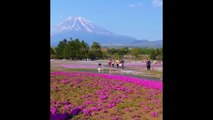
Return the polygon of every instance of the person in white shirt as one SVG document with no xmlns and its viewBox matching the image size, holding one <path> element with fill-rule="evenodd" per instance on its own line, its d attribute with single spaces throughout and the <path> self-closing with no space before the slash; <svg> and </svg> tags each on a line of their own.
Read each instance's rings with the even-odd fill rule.
<svg viewBox="0 0 213 120">
<path fill-rule="evenodd" d="M 97 68 L 99 73 L 101 73 L 101 69 L 102 69 L 101 63 L 99 63 Z"/>
</svg>

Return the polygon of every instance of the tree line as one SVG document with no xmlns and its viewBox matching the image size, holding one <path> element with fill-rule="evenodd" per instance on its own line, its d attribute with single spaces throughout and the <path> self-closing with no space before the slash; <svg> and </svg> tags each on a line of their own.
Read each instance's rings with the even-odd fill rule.
<svg viewBox="0 0 213 120">
<path fill-rule="evenodd" d="M 155 60 L 162 60 L 163 56 L 163 49 L 161 48 L 130 48 L 126 47 L 122 48 L 113 48 L 101 47 L 101 44 L 97 42 L 93 42 L 91 46 L 90 46 L 83 40 L 81 41 L 78 39 L 73 40 L 72 37 L 69 41 L 65 39 L 59 42 L 59 44 L 55 47 L 54 48 L 50 47 L 50 55 L 51 59 L 55 58 L 56 59 L 70 59 L 75 60 L 92 59 L 90 60 L 99 59 L 108 59 L 110 58 L 115 59 L 119 58 L 120 59 L 124 58 L 139 59 L 143 58 L 144 59 L 149 58 Z"/>
</svg>

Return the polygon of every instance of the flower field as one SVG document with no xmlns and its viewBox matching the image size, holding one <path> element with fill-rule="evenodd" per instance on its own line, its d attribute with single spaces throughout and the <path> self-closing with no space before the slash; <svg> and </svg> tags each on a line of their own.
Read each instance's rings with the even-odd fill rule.
<svg viewBox="0 0 213 120">
<path fill-rule="evenodd" d="M 55 72 L 51 72 L 51 96 L 50 115 L 51 120 L 108 120 L 162 120 L 162 91 L 163 87 L 162 85 L 162 81 L 158 81 L 146 80 L 129 76 L 117 75 L 103 74 L 83 72 L 66 72 L 59 71 Z"/>
</svg>

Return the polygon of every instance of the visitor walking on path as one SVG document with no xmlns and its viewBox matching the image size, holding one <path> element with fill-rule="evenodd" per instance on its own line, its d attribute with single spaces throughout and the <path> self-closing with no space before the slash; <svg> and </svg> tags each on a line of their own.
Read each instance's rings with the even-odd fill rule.
<svg viewBox="0 0 213 120">
<path fill-rule="evenodd" d="M 151 62 L 149 58 L 146 62 L 147 71 L 148 70 L 150 70 L 151 66 Z"/>
<path fill-rule="evenodd" d="M 119 68 L 119 66 L 120 62 L 117 58 L 116 63 L 117 68 Z"/>
<path fill-rule="evenodd" d="M 156 59 L 153 63 L 156 65 L 157 64 L 157 60 Z"/>
<path fill-rule="evenodd" d="M 97 69 L 98 69 L 98 73 L 101 73 L 102 68 L 101 63 L 99 63 Z"/>
<path fill-rule="evenodd" d="M 112 59 L 112 67 L 114 68 L 115 63 L 114 62 Z"/>
<path fill-rule="evenodd" d="M 108 62 L 108 66 L 111 67 L 112 65 L 112 60 L 109 60 Z"/>
<path fill-rule="evenodd" d="M 121 63 L 121 67 L 124 68 L 124 60 L 122 60 Z"/>
</svg>

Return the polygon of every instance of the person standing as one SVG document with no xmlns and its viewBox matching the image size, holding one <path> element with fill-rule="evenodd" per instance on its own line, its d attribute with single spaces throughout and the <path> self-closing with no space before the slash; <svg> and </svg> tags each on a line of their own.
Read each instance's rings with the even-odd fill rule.
<svg viewBox="0 0 213 120">
<path fill-rule="evenodd" d="M 119 66 L 120 62 L 117 58 L 116 63 L 117 68 L 119 68 Z"/>
<path fill-rule="evenodd" d="M 155 66 L 157 64 L 157 60 L 155 60 L 154 62 Z"/>
<path fill-rule="evenodd" d="M 149 58 L 146 63 L 147 70 L 150 70 L 151 66 L 151 62 Z"/>
<path fill-rule="evenodd" d="M 108 62 L 108 66 L 111 67 L 112 65 L 112 60 L 109 60 Z"/>
<path fill-rule="evenodd" d="M 121 61 L 122 68 L 124 68 L 124 60 Z"/>
<path fill-rule="evenodd" d="M 114 69 L 115 62 L 114 64 L 114 60 L 112 60 L 112 66 Z"/>
<path fill-rule="evenodd" d="M 99 63 L 97 69 L 98 69 L 98 73 L 101 73 L 101 69 L 102 69 L 101 63 Z"/>
</svg>

